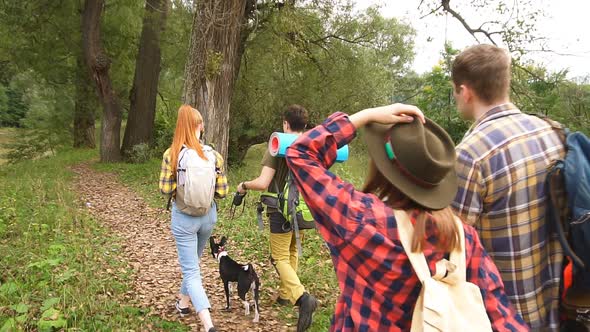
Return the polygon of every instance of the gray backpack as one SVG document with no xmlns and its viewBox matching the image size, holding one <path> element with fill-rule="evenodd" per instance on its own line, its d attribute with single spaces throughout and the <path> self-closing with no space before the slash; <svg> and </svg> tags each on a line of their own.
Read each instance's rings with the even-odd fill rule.
<svg viewBox="0 0 590 332">
<path fill-rule="evenodd" d="M 177 208 L 183 213 L 193 216 L 204 216 L 209 212 L 213 204 L 214 198 L 216 178 L 216 155 L 211 147 L 203 145 L 203 151 L 208 160 L 202 159 L 195 150 L 190 149 L 184 146 L 180 152 L 177 168 L 177 186 L 175 199 Z"/>
</svg>

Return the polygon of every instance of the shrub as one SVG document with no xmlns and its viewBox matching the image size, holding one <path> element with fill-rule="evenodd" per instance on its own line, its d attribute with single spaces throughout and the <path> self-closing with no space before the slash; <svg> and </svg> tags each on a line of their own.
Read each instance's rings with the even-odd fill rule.
<svg viewBox="0 0 590 332">
<path fill-rule="evenodd" d="M 148 144 L 142 143 L 140 144 L 134 145 L 129 154 L 129 161 L 132 163 L 144 163 L 150 160 L 152 156 L 152 152 L 153 152 Z"/>
</svg>

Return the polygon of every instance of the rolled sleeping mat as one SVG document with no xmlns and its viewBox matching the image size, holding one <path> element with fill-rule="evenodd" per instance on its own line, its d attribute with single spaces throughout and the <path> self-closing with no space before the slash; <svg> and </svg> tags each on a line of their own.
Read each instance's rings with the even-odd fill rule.
<svg viewBox="0 0 590 332">
<path fill-rule="evenodd" d="M 290 134 L 277 132 L 275 132 L 271 135 L 268 146 L 269 151 L 272 156 L 285 157 L 286 149 L 297 139 L 298 135 L 294 134 Z M 349 149 L 348 145 L 346 145 L 337 150 L 336 162 L 340 162 L 339 163 L 347 161 L 349 157 Z"/>
</svg>

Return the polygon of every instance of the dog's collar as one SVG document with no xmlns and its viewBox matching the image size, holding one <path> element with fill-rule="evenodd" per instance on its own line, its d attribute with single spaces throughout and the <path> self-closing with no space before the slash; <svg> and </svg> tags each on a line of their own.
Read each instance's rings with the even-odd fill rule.
<svg viewBox="0 0 590 332">
<path fill-rule="evenodd" d="M 221 251 L 217 256 L 217 259 L 219 263 L 221 258 L 221 257 L 226 256 L 228 256 L 228 253 L 224 250 L 225 251 Z"/>
</svg>

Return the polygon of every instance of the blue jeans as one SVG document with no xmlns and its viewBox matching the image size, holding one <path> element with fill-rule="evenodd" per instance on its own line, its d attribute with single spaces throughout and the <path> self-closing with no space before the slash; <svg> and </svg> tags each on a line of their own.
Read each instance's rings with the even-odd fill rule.
<svg viewBox="0 0 590 332">
<path fill-rule="evenodd" d="M 203 287 L 201 273 L 199 264 L 205 247 L 212 232 L 217 219 L 217 212 L 215 203 L 207 215 L 200 217 L 194 217 L 180 212 L 173 204 L 171 215 L 172 215 L 171 230 L 176 242 L 179 261 L 183 277 L 180 293 L 184 295 L 189 295 L 197 313 L 203 310 L 210 308 L 210 303 Z"/>
</svg>

